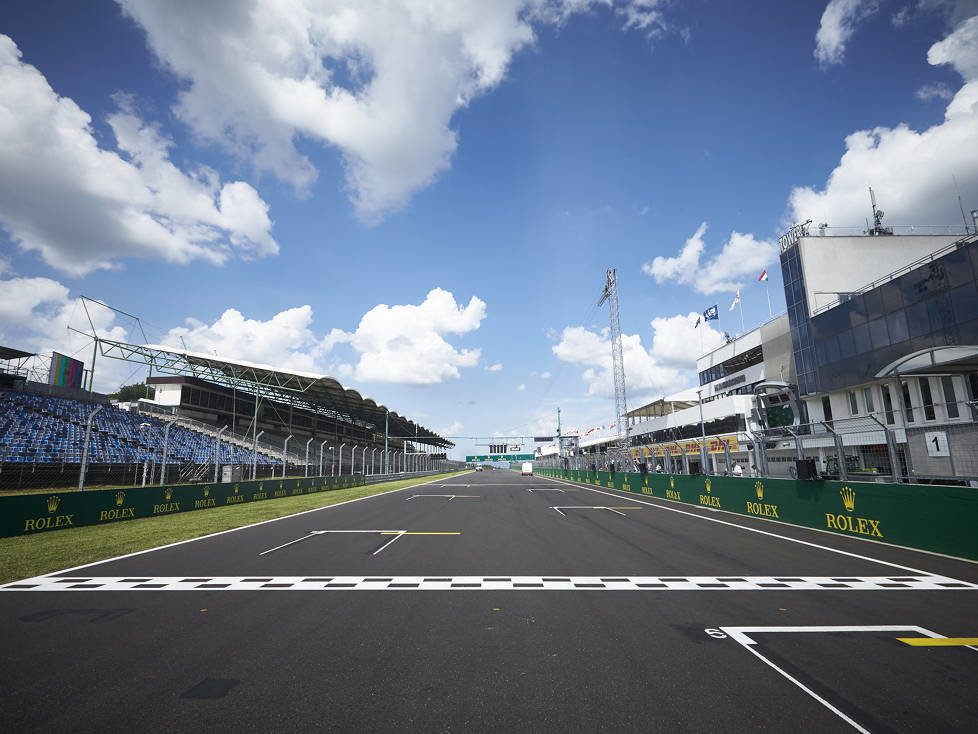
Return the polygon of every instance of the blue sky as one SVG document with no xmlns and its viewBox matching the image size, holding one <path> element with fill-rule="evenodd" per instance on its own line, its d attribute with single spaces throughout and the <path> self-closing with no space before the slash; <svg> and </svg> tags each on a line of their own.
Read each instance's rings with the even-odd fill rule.
<svg viewBox="0 0 978 734">
<path fill-rule="evenodd" d="M 760 271 L 768 269 L 774 313 L 784 309 L 775 240 L 793 222 L 809 218 L 836 227 L 863 227 L 872 184 L 891 225 L 962 225 L 956 196 L 971 210 L 978 201 L 978 1 L 960 0 L 707 3 L 646 0 L 389 3 L 323 2 L 272 3 L 34 2 L 10 1 L 0 8 L 0 335 L 4 344 L 44 352 L 56 349 L 90 360 L 90 347 L 64 327 L 85 325 L 75 300 L 83 294 L 142 317 L 156 341 L 328 375 L 428 427 L 454 437 L 553 433 L 558 405 L 565 428 L 587 429 L 614 422 L 607 309 L 595 309 L 608 266 L 618 268 L 630 407 L 693 385 L 699 347 L 741 330 L 740 314 L 727 309 L 739 289 L 748 330 L 769 317 Z M 100 362 L 95 381 L 104 391 L 141 378 L 129 365 Z M 693 330 L 696 314 L 716 302 L 721 312 L 718 328 Z M 126 324 L 101 314 L 101 333 L 123 336 Z M 473 440 L 459 438 L 457 455 L 473 452 Z"/>
</svg>

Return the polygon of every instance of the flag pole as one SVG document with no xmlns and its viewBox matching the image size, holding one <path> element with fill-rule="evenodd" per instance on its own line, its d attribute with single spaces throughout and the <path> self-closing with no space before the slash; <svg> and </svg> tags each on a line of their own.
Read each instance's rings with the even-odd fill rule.
<svg viewBox="0 0 978 734">
<path fill-rule="evenodd" d="M 742 336 L 745 332 L 744 320 L 742 304 L 742 298 L 739 298 L 738 301 L 740 308 L 740 312 L 742 328 L 741 334 Z M 738 293 L 739 296 L 739 290 Z"/>
<path fill-rule="evenodd" d="M 771 305 L 769 290 L 768 283 L 765 279 L 765 286 L 769 311 L 769 319 L 773 317 L 773 313 Z"/>
</svg>

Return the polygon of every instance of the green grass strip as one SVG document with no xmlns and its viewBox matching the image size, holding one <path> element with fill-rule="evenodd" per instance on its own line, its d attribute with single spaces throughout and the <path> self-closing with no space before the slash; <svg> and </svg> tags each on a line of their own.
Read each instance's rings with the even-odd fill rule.
<svg viewBox="0 0 978 734">
<path fill-rule="evenodd" d="M 104 525 L 90 526 L 46 532 L 41 534 L 0 539 L 0 583 L 23 579 L 136 552 L 301 512 L 457 475 L 462 472 L 456 472 L 316 493 L 157 517 L 136 519 Z"/>
</svg>

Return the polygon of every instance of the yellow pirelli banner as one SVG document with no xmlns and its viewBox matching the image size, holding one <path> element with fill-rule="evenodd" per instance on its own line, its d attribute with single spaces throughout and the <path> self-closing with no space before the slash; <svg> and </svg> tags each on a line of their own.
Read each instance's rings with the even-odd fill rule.
<svg viewBox="0 0 978 734">
<path fill-rule="evenodd" d="M 633 458 L 638 459 L 653 457 L 662 458 L 667 453 L 673 456 L 681 456 L 684 450 L 687 454 L 699 454 L 699 443 L 694 440 L 685 440 L 683 441 L 632 448 L 630 452 Z M 724 454 L 724 444 L 728 445 L 730 452 L 737 452 L 742 450 L 739 445 L 738 439 L 736 435 L 707 438 L 707 449 L 710 454 Z"/>
</svg>

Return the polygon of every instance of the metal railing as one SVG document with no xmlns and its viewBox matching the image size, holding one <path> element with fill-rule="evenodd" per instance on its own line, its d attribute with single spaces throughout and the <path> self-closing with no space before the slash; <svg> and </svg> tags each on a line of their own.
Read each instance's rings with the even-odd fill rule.
<svg viewBox="0 0 978 734">
<path fill-rule="evenodd" d="M 894 279 L 919 267 L 942 257 L 950 252 L 978 239 L 978 234 L 969 234 L 917 260 L 899 268 L 865 285 L 854 291 L 848 291 L 840 295 L 836 302 L 820 306 L 812 311 L 813 316 L 837 306 L 859 295 L 872 290 Z"/>
<path fill-rule="evenodd" d="M 868 236 L 888 236 L 886 235 L 871 235 L 871 228 L 863 227 L 844 227 L 814 226 L 810 222 L 794 225 L 784 234 L 779 237 L 779 244 L 782 252 L 796 244 L 800 237 L 845 237 Z M 891 235 L 920 235 L 925 236 L 948 235 L 966 235 L 970 232 L 961 232 L 962 225 L 895 225 L 885 227 Z"/>
<path fill-rule="evenodd" d="M 967 402 L 953 404 L 960 419 L 938 422 L 936 413 L 918 405 L 909 409 L 915 420 L 899 424 L 896 410 L 881 413 L 738 434 L 706 437 L 706 442 L 693 438 L 639 447 L 640 456 L 629 466 L 620 466 L 610 452 L 583 453 L 572 456 L 537 458 L 536 466 L 548 468 L 662 472 L 676 474 L 742 475 L 770 478 L 833 479 L 893 483 L 938 484 L 978 487 L 978 425 L 975 421 L 975 406 Z M 943 404 L 942 411 L 952 412 Z"/>
</svg>

